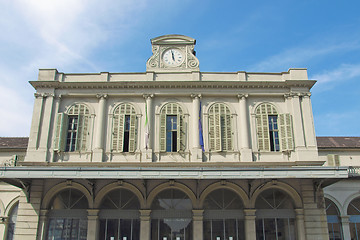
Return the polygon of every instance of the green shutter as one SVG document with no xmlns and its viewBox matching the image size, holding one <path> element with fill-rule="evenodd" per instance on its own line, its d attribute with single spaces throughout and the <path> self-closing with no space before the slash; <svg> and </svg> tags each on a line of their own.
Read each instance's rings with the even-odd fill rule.
<svg viewBox="0 0 360 240">
<path fill-rule="evenodd" d="M 259 105 L 256 110 L 256 128 L 257 134 L 258 150 L 265 151 L 270 151 L 270 144 L 269 127 L 269 123 L 268 119 L 269 115 L 277 115 L 277 112 L 275 108 L 272 104 L 265 103 L 260 105 Z"/>
<path fill-rule="evenodd" d="M 185 151 L 186 147 L 186 128 L 185 124 L 184 117 L 183 115 L 178 115 L 178 130 L 177 128 L 178 144 L 179 144 L 178 151 Z"/>
<path fill-rule="evenodd" d="M 221 151 L 221 118 L 220 113 L 219 104 L 215 104 L 210 108 L 209 113 L 209 140 L 210 150 L 215 152 L 220 151 Z"/>
<path fill-rule="evenodd" d="M 65 150 L 65 146 L 67 126 L 67 120 L 68 122 L 67 114 L 63 113 L 58 113 L 56 116 L 56 125 L 54 143 L 54 151 L 59 151 L 57 152 L 63 151 Z"/>
<path fill-rule="evenodd" d="M 232 150 L 232 134 L 231 119 L 231 115 L 229 114 L 225 114 L 227 115 L 222 115 L 223 120 L 222 129 L 222 145 L 223 151 L 228 151 Z"/>
<path fill-rule="evenodd" d="M 279 114 L 279 132 L 281 148 L 282 151 L 289 151 L 294 149 L 293 138 L 292 120 L 292 116 L 290 114 L 286 113 L 287 114 Z"/>
<path fill-rule="evenodd" d="M 130 116 L 130 123 L 129 140 L 129 152 L 135 152 L 136 146 L 136 115 L 132 114 Z"/>
<path fill-rule="evenodd" d="M 162 152 L 166 152 L 166 115 L 165 111 L 160 114 L 160 151 Z"/>
</svg>

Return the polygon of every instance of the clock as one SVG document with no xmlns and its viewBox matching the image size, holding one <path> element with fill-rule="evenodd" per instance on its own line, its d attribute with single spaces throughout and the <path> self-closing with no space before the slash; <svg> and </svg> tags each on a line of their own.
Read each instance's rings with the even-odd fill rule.
<svg viewBox="0 0 360 240">
<path fill-rule="evenodd" d="M 171 48 L 164 51 L 162 58 L 163 61 L 166 66 L 171 67 L 175 67 L 179 66 L 183 63 L 184 59 L 183 53 L 178 49 L 174 48 Z"/>
</svg>

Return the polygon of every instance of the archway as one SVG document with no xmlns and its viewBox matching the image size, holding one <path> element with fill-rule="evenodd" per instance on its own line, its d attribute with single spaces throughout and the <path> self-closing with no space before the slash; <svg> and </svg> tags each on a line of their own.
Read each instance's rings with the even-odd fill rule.
<svg viewBox="0 0 360 240">
<path fill-rule="evenodd" d="M 350 227 L 350 231 L 351 239 L 360 239 L 360 197 L 357 197 L 349 203 L 347 211 L 348 216 L 349 214 Z"/>
<path fill-rule="evenodd" d="M 343 239 L 342 228 L 340 218 L 340 213 L 338 208 L 334 202 L 327 198 L 325 198 L 325 206 L 327 218 L 329 234 L 329 239 L 332 240 L 341 240 Z"/>
</svg>

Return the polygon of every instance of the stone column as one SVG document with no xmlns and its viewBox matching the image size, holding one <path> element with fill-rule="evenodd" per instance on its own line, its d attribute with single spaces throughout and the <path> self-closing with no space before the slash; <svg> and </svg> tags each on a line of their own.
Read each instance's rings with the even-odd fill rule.
<svg viewBox="0 0 360 240">
<path fill-rule="evenodd" d="M 28 146 L 29 150 L 36 150 L 38 146 L 41 130 L 40 132 L 42 114 L 43 110 L 44 96 L 44 94 L 36 93 L 34 94 L 35 98 L 32 119 L 29 142 Z"/>
<path fill-rule="evenodd" d="M 304 210 L 302 209 L 295 209 L 296 219 L 296 223 L 295 221 L 296 226 L 297 238 L 299 240 L 306 240 L 305 230 L 304 215 Z"/>
<path fill-rule="evenodd" d="M 316 139 L 314 125 L 312 111 L 311 101 L 310 99 L 311 93 L 303 93 L 302 96 L 302 101 L 301 105 L 303 113 L 303 119 L 305 135 L 306 145 L 309 147 L 314 147 L 318 144 L 316 144 Z"/>
<path fill-rule="evenodd" d="M 249 135 L 249 116 L 247 108 L 247 100 L 248 94 L 240 94 L 237 96 L 239 100 L 239 119 L 240 125 L 239 123 L 240 140 L 241 148 L 240 146 L 241 157 L 241 161 L 246 162 L 251 162 L 252 160 L 252 152 L 250 148 Z"/>
<path fill-rule="evenodd" d="M 349 216 L 341 216 L 340 219 L 341 219 L 341 223 L 343 235 L 343 239 L 351 239 L 350 228 Z"/>
<path fill-rule="evenodd" d="M 192 102 L 192 115 L 191 117 L 192 121 L 191 126 L 192 124 L 192 129 L 190 133 L 189 134 L 190 137 L 191 135 L 192 143 L 191 162 L 202 162 L 202 150 L 200 144 L 199 127 L 199 123 L 200 101 L 201 95 L 199 94 L 192 94 L 191 96 L 193 101 Z"/>
<path fill-rule="evenodd" d="M 151 228 L 151 222 L 150 216 L 151 210 L 147 209 L 138 210 L 140 211 L 140 239 L 143 240 L 150 240 Z"/>
<path fill-rule="evenodd" d="M 204 210 L 192 210 L 193 214 L 193 240 L 203 240 L 203 214 Z"/>
<path fill-rule="evenodd" d="M 145 156 L 142 160 L 146 162 L 150 162 L 152 161 L 153 147 L 153 142 L 154 138 L 153 133 L 153 119 L 154 115 L 152 111 L 153 107 L 153 99 L 154 95 L 152 94 L 146 94 L 142 96 L 145 98 L 146 104 L 145 122 L 147 117 L 147 124 L 145 125 L 144 134 L 145 139 L 144 137 Z"/>
<path fill-rule="evenodd" d="M 97 124 L 96 125 L 96 130 L 94 154 L 93 161 L 96 162 L 102 162 L 104 150 L 104 131 L 105 115 L 106 103 L 107 95 L 105 94 L 97 94 L 97 96 L 95 96 L 99 99 L 98 108 L 98 113 L 96 119 Z"/>
<path fill-rule="evenodd" d="M 88 223 L 87 236 L 87 240 L 97 240 L 99 235 L 99 219 L 98 215 L 99 211 L 98 209 L 89 209 L 87 210 L 88 216 Z"/>
<path fill-rule="evenodd" d="M 47 213 L 48 215 L 48 210 L 40 210 L 39 222 L 38 229 L 37 240 L 41 240 L 46 238 L 46 235 L 48 227 L 48 218 Z"/>
<path fill-rule="evenodd" d="M 244 209 L 245 219 L 245 239 L 248 240 L 256 240 L 256 226 L 255 222 L 256 218 L 255 212 L 256 214 L 256 209 Z"/>
</svg>

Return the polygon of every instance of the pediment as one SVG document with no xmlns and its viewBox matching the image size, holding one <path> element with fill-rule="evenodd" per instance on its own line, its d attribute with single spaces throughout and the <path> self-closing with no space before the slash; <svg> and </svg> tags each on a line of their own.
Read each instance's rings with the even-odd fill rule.
<svg viewBox="0 0 360 240">
<path fill-rule="evenodd" d="M 179 45 L 177 44 L 185 45 L 190 44 L 194 45 L 196 42 L 196 40 L 192 38 L 187 36 L 174 34 L 169 34 L 171 35 L 165 35 L 161 36 L 151 39 L 151 44 L 154 45 Z"/>
</svg>

